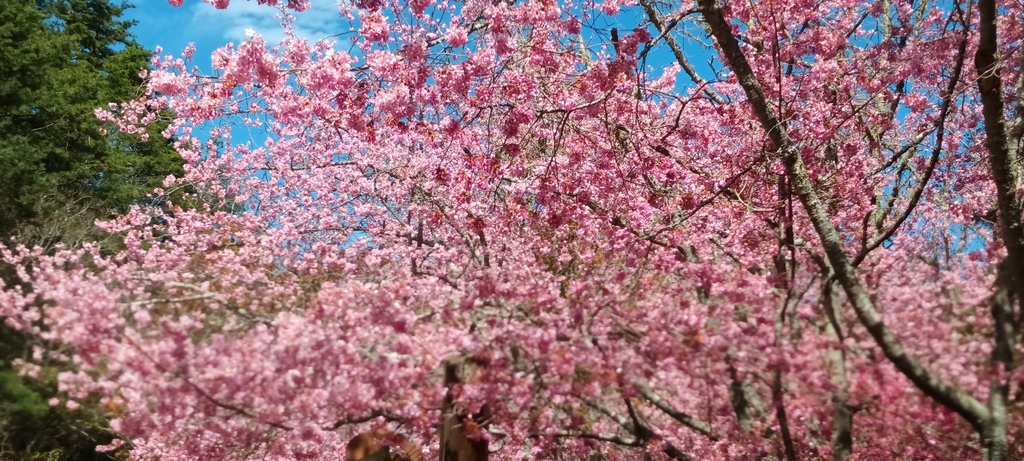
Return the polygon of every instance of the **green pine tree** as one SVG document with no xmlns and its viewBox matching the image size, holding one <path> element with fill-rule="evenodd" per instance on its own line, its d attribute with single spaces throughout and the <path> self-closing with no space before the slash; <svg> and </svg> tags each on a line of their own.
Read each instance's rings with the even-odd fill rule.
<svg viewBox="0 0 1024 461">
<path fill-rule="evenodd" d="M 93 110 L 110 102 L 135 98 L 143 83 L 138 73 L 147 65 L 149 53 L 132 38 L 129 28 L 134 23 L 119 18 L 128 5 L 113 3 L 109 0 L 9 0 L 0 3 L 0 194 L 7 199 L 0 203 L 0 238 L 17 237 L 20 242 L 50 248 L 57 243 L 74 246 L 84 241 L 102 239 L 113 247 L 115 238 L 95 231 L 94 220 L 127 210 L 130 205 L 141 200 L 169 174 L 181 174 L 181 159 L 160 133 L 161 126 L 150 127 L 150 142 L 142 142 L 139 136 L 122 134 L 96 119 Z"/>
</svg>

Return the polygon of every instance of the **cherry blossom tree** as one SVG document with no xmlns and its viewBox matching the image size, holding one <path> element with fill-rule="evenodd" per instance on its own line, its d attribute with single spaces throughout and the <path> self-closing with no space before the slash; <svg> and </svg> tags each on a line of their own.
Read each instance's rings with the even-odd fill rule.
<svg viewBox="0 0 1024 461">
<path fill-rule="evenodd" d="M 257 36 L 213 52 L 213 76 L 189 68 L 194 49 L 153 59 L 146 96 L 97 113 L 132 133 L 173 112 L 168 131 L 187 164 L 184 177 L 168 177 L 152 203 L 100 225 L 125 237 L 125 251 L 107 255 L 92 247 L 49 255 L 25 247 L 2 254 L 18 275 L 0 293 L 6 321 L 45 340 L 35 360 L 66 360 L 71 370 L 60 377 L 67 404 L 101 397 L 116 430 L 141 459 L 343 459 L 347 439 L 372 426 L 421 441 L 427 456 L 435 456 L 444 400 L 487 420 L 462 420 L 467 437 L 488 441 L 494 459 L 645 459 L 1008 459 L 1024 455 L 1023 375 L 1020 369 L 1024 247 L 1019 145 L 1024 134 L 1021 4 L 1012 2 L 876 2 L 845 0 L 675 4 L 651 0 L 410 2 L 360 0 L 338 6 L 353 30 L 333 41 L 310 42 L 289 32 L 279 45 Z M 475 364 L 460 385 L 444 386 L 441 363 L 456 356 Z M 236 140 L 245 129 L 263 133 L 258 142 Z M 305 10 L 309 2 L 289 0 L 280 11 Z"/>
</svg>

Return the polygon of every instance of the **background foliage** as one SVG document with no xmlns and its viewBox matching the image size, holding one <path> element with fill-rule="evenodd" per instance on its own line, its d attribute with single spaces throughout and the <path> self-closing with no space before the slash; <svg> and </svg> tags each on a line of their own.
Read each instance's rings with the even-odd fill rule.
<svg viewBox="0 0 1024 461">
<path fill-rule="evenodd" d="M 119 247 L 120 236 L 98 231 L 93 223 L 142 200 L 170 174 L 182 174 L 182 160 L 165 137 L 158 135 L 167 124 L 157 123 L 147 129 L 145 135 L 120 133 L 95 117 L 95 110 L 109 103 L 138 97 L 143 81 L 140 71 L 147 67 L 150 54 L 131 35 L 132 22 L 120 18 L 128 4 L 108 0 L 6 0 L 0 3 L 0 198 L 0 245 L 12 240 L 51 251 L 59 244 L 73 248 L 87 241 L 100 241 L 107 250 Z M 108 460 L 110 456 L 96 453 L 94 446 L 110 440 L 105 418 L 93 401 L 76 408 L 52 407 L 48 401 L 57 394 L 57 367 L 45 366 L 36 381 L 17 374 L 11 362 L 30 358 L 34 348 L 42 345 L 36 337 L 2 326 L 0 330 L 0 460 Z M 0 277 L 10 278 L 11 267 L 0 267 Z"/>
</svg>

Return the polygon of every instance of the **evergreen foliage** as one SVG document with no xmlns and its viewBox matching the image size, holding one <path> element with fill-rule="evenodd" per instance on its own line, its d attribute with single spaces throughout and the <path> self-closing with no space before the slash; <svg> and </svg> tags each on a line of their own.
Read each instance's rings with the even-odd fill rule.
<svg viewBox="0 0 1024 461">
<path fill-rule="evenodd" d="M 0 4 L 0 119 L 0 194 L 6 198 L 0 205 L 0 238 L 17 237 L 19 242 L 51 248 L 58 243 L 74 246 L 83 241 L 107 238 L 92 229 L 95 219 L 126 210 L 129 205 L 143 198 L 169 174 L 181 174 L 181 159 L 159 134 L 160 124 L 149 129 L 149 143 L 140 136 L 117 133 L 94 116 L 95 109 L 111 102 L 135 98 L 143 82 L 139 71 L 146 67 L 149 53 L 133 39 L 128 29 L 134 23 L 119 18 L 128 6 L 105 0 L 16 0 Z"/>
</svg>

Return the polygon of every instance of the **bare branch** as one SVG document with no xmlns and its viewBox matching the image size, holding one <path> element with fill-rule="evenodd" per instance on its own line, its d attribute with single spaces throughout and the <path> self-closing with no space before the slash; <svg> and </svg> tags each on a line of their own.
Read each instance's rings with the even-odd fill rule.
<svg viewBox="0 0 1024 461">
<path fill-rule="evenodd" d="M 665 24 L 662 16 L 652 4 L 650 0 L 640 0 L 640 4 L 646 13 L 649 19 L 659 33 L 649 44 L 652 45 L 663 38 L 671 50 L 677 61 L 682 68 L 695 84 L 702 87 L 705 94 L 713 101 L 718 104 L 722 104 L 726 102 L 724 98 L 716 91 L 708 85 L 706 81 L 697 74 L 696 71 L 686 58 L 681 48 L 674 38 L 670 33 L 673 28 L 678 24 L 681 18 L 689 14 L 682 15 Z M 645 48 L 644 53 L 648 52 L 650 48 Z"/>
<path fill-rule="evenodd" d="M 721 440 L 721 436 L 711 428 L 710 424 L 703 421 L 677 409 L 655 393 L 647 386 L 640 383 L 634 383 L 642 396 L 660 410 L 678 422 L 708 438 L 711 442 Z"/>
</svg>

